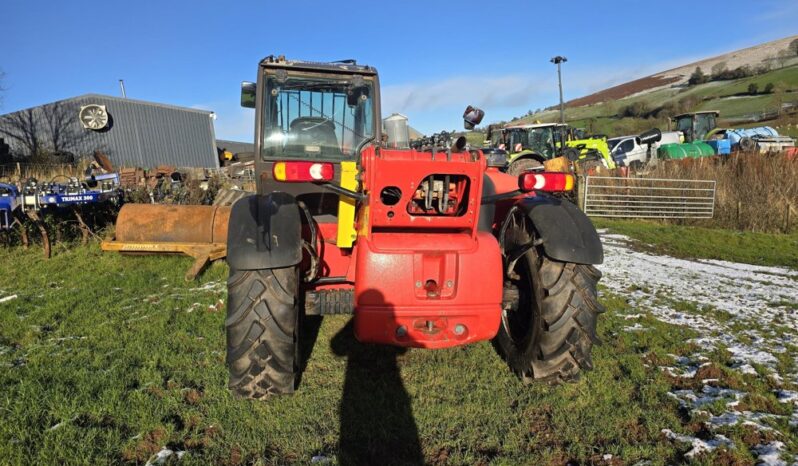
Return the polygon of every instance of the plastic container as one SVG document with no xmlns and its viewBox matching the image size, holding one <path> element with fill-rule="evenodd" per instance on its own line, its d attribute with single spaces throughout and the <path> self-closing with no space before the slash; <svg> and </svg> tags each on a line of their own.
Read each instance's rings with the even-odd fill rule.
<svg viewBox="0 0 798 466">
<path fill-rule="evenodd" d="M 726 155 L 731 153 L 731 141 L 727 139 L 721 139 L 719 140 L 713 140 L 705 141 L 708 145 L 712 147 L 713 150 L 716 155 Z"/>
<path fill-rule="evenodd" d="M 668 144 L 664 144 L 659 147 L 657 151 L 658 157 L 662 159 L 682 159 L 686 157 L 686 151 L 680 146 L 684 146 L 681 144 L 672 143 Z"/>
<path fill-rule="evenodd" d="M 658 157 L 664 159 L 673 159 L 696 158 L 706 157 L 715 155 L 714 149 L 709 144 L 699 141 L 698 142 L 679 144 L 667 144 L 661 145 L 658 149 Z"/>
</svg>

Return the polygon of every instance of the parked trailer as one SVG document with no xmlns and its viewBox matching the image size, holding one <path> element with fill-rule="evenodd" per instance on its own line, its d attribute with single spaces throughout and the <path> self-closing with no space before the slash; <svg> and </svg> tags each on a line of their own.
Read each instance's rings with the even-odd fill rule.
<svg viewBox="0 0 798 466">
<path fill-rule="evenodd" d="M 766 126 L 743 129 L 731 129 L 721 130 L 714 134 L 722 135 L 730 142 L 732 147 L 738 147 L 742 150 L 752 151 L 756 151 L 764 153 L 781 151 L 794 146 L 794 140 L 789 137 L 779 135 L 774 128 Z"/>
</svg>

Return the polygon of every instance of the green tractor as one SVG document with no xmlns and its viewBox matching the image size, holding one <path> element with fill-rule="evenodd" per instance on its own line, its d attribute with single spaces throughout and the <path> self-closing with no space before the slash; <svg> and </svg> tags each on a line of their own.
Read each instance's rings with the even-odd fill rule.
<svg viewBox="0 0 798 466">
<path fill-rule="evenodd" d="M 717 120 L 720 112 L 712 110 L 713 111 L 703 111 L 680 114 L 672 118 L 675 123 L 675 131 L 681 131 L 684 135 L 684 141 L 688 143 L 692 142 L 705 140 L 710 138 L 717 127 Z"/>
<path fill-rule="evenodd" d="M 563 155 L 571 161 L 584 161 L 592 159 L 601 160 L 609 169 L 615 166 L 610 154 L 606 139 L 598 137 L 587 137 L 584 130 L 572 128 L 568 124 L 554 123 L 538 123 L 534 124 L 511 125 L 497 128 L 489 125 L 486 143 L 491 146 L 507 150 L 509 154 L 509 165 L 506 172 L 512 175 L 518 175 L 528 170 L 536 169 L 543 166 L 543 162 Z"/>
</svg>

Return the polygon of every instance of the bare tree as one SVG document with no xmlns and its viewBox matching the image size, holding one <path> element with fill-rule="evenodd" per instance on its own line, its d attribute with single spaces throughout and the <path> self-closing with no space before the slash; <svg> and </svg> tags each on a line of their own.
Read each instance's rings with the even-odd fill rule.
<svg viewBox="0 0 798 466">
<path fill-rule="evenodd" d="M 30 158 L 35 158 L 41 154 L 42 144 L 42 137 L 41 130 L 38 119 L 35 114 L 34 109 L 26 109 L 0 117 L 0 135 L 4 136 L 10 141 L 15 141 L 22 145 Z"/>
<path fill-rule="evenodd" d="M 5 137 L 9 143 L 20 148 L 22 153 L 17 155 L 25 157 L 28 161 L 46 163 L 71 163 L 74 159 L 73 151 L 79 150 L 80 144 L 88 135 L 77 123 L 77 114 L 75 106 L 63 101 L 53 103 L 35 108 L 23 110 L 0 117 L 0 137 Z"/>
<path fill-rule="evenodd" d="M 58 101 L 41 108 L 46 126 L 49 145 L 55 155 L 63 154 L 76 149 L 79 143 L 87 137 L 87 132 L 82 130 L 75 122 L 77 115 L 75 107 L 67 104 L 63 101 Z"/>
</svg>

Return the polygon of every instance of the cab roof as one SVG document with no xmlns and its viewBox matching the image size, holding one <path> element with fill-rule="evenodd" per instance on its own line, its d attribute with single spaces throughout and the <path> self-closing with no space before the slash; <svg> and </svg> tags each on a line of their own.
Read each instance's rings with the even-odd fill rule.
<svg viewBox="0 0 798 466">
<path fill-rule="evenodd" d="M 715 110 L 707 110 L 705 111 L 689 112 L 677 115 L 671 118 L 674 119 L 675 121 L 675 119 L 687 116 L 692 116 L 702 114 L 713 114 L 717 117 L 719 116 L 720 112 Z"/>
<path fill-rule="evenodd" d="M 368 75 L 376 75 L 377 71 L 375 68 L 367 65 L 360 65 L 354 60 L 343 60 L 331 62 L 318 62 L 298 60 L 291 60 L 287 59 L 282 55 L 277 56 L 273 55 L 269 55 L 260 61 L 260 65 L 265 67 L 313 71 L 336 72 L 349 74 L 354 73 Z"/>
<path fill-rule="evenodd" d="M 567 126 L 566 124 L 558 123 L 539 123 L 537 124 L 531 124 L 509 125 L 502 128 L 505 129 L 530 129 L 548 127 L 558 127 Z"/>
</svg>

